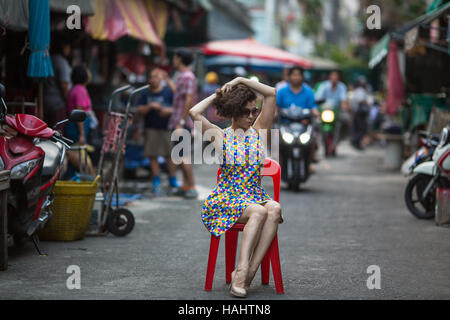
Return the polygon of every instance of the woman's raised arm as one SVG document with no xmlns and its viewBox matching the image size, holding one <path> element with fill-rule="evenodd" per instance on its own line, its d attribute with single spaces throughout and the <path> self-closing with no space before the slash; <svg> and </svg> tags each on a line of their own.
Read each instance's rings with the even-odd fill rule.
<svg viewBox="0 0 450 320">
<path fill-rule="evenodd" d="M 223 130 L 218 127 L 210 122 L 203 114 L 210 105 L 217 95 L 215 93 L 204 99 L 195 105 L 189 110 L 189 114 L 191 118 L 194 122 L 201 121 L 202 129 L 202 134 L 208 130 L 208 136 L 216 137 L 221 138 L 218 140 L 211 140 L 217 147 L 221 147 L 221 141 L 223 138 Z"/>
</svg>

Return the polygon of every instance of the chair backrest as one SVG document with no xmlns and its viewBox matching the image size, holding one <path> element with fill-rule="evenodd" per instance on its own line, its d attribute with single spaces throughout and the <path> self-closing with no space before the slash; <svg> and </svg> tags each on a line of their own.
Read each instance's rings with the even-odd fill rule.
<svg viewBox="0 0 450 320">
<path fill-rule="evenodd" d="M 262 176 L 268 176 L 272 177 L 274 188 L 274 200 L 278 202 L 279 202 L 280 193 L 281 175 L 281 168 L 278 162 L 272 159 L 266 157 L 265 161 Z M 219 181 L 219 179 L 221 172 L 221 168 L 219 168 L 217 174 L 217 181 Z"/>
</svg>

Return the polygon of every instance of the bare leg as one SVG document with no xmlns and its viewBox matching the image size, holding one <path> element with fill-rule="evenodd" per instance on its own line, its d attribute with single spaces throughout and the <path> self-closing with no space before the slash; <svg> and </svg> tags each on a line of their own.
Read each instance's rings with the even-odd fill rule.
<svg viewBox="0 0 450 320">
<path fill-rule="evenodd" d="M 249 287 L 261 263 L 277 232 L 280 221 L 281 213 L 281 208 L 280 204 L 274 201 L 268 201 L 264 207 L 267 209 L 268 214 L 264 224 L 261 230 L 261 235 L 252 256 L 249 266 L 248 276 L 246 284 L 246 288 Z"/>
<path fill-rule="evenodd" d="M 183 177 L 184 179 L 183 184 L 191 189 L 195 188 L 192 165 L 191 164 L 184 161 L 183 161 L 182 165 Z"/>
<path fill-rule="evenodd" d="M 150 167 L 153 176 L 159 176 L 160 174 L 160 167 L 158 162 L 157 157 L 150 157 Z"/>
<path fill-rule="evenodd" d="M 94 167 L 91 159 L 89 155 L 88 154 L 87 159 L 88 173 L 90 176 L 96 178 L 94 177 L 95 173 Z"/>
<path fill-rule="evenodd" d="M 175 176 L 177 167 L 173 162 L 171 158 L 172 157 L 167 157 L 166 159 L 168 167 L 168 172 L 170 177 L 171 177 Z"/>
<path fill-rule="evenodd" d="M 240 223 L 247 223 L 243 231 L 242 236 L 238 265 L 232 276 L 232 281 L 231 290 L 235 295 L 244 296 L 246 295 L 246 291 L 244 288 L 248 274 L 250 258 L 258 240 L 257 237 L 267 217 L 268 212 L 266 208 L 257 204 L 253 204 L 248 206 L 241 217 L 238 221 Z"/>
<path fill-rule="evenodd" d="M 79 156 L 78 156 L 77 152 L 73 151 L 67 151 L 67 153 L 66 154 L 69 162 L 73 167 L 78 169 L 80 164 Z"/>
</svg>

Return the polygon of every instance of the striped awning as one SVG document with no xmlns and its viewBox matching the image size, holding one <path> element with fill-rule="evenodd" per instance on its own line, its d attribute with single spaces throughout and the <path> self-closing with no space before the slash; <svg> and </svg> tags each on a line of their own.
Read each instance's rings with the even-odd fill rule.
<svg viewBox="0 0 450 320">
<path fill-rule="evenodd" d="M 89 18 L 87 27 L 87 31 L 91 34 L 94 39 L 103 40 L 115 41 L 124 36 L 129 36 L 149 43 L 161 48 L 165 47 L 155 26 L 159 23 L 151 21 L 152 17 L 148 11 L 156 1 L 152 0 L 136 0 L 132 1 L 126 0 L 93 0 L 95 15 Z"/>
<path fill-rule="evenodd" d="M 230 40 L 212 41 L 204 44 L 200 47 L 205 55 L 222 55 L 243 57 L 261 59 L 281 62 L 287 64 L 302 66 L 304 68 L 312 68 L 312 63 L 306 59 L 295 55 L 275 47 L 268 46 L 260 43 L 250 38 L 248 39 Z"/>
</svg>

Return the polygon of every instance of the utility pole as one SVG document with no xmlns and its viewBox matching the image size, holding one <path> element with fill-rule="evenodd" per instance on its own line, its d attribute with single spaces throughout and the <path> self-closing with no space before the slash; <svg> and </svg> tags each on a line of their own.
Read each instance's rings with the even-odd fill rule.
<svg viewBox="0 0 450 320">
<path fill-rule="evenodd" d="M 275 16 L 276 0 L 265 0 L 265 13 L 266 17 L 265 22 L 265 34 L 266 44 L 269 45 L 273 45 L 273 39 L 274 41 L 273 35 L 274 27 L 276 22 L 275 20 Z"/>
</svg>

